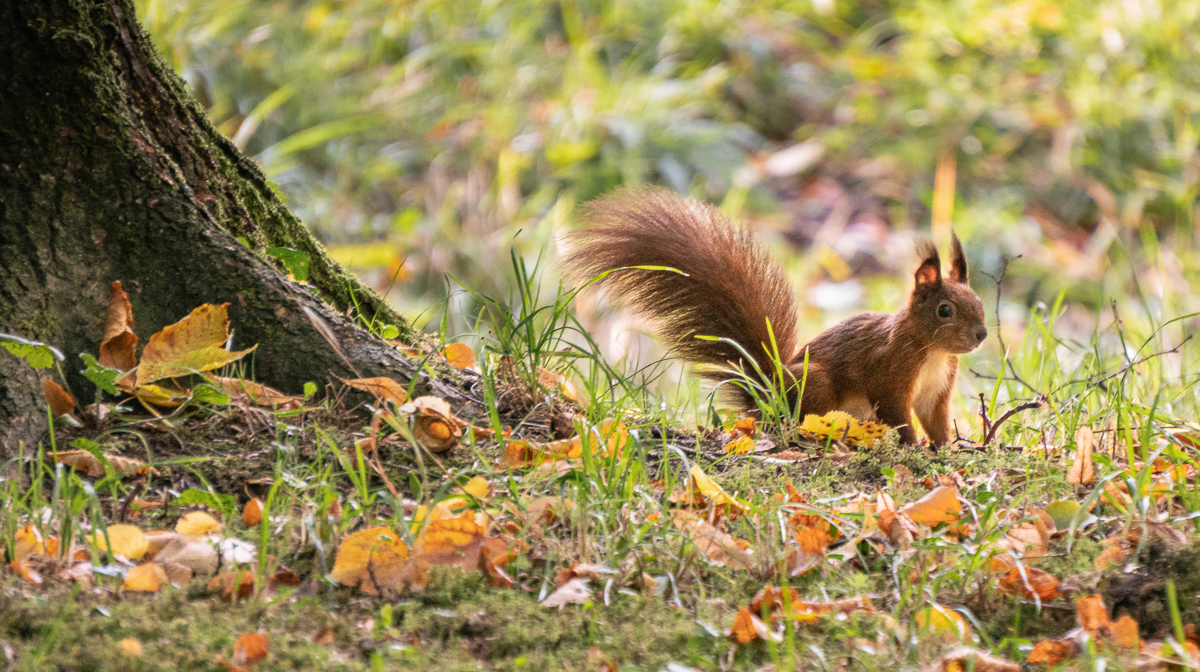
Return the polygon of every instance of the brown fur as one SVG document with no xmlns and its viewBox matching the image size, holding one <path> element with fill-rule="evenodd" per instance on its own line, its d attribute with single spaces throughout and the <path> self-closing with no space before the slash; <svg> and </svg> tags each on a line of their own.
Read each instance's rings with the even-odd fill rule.
<svg viewBox="0 0 1200 672">
<path fill-rule="evenodd" d="M 797 342 L 795 296 L 783 272 L 746 230 L 733 227 L 716 209 L 665 190 L 625 190 L 587 205 L 589 227 L 570 233 L 563 265 L 566 277 L 580 284 L 611 270 L 599 285 L 627 302 L 633 310 L 647 319 L 682 358 L 707 366 L 701 374 L 718 382 L 737 378 L 731 367 L 753 372 L 738 349 L 726 343 L 697 339 L 696 335 L 723 337 L 739 344 L 769 377 L 774 373 L 767 324 L 769 320 L 781 358 L 786 364 L 794 403 L 803 379 L 802 412 L 816 415 L 843 408 L 897 427 L 904 442 L 916 442 L 909 419 L 914 411 L 935 446 L 950 441 L 949 399 L 957 374 L 958 355 L 975 349 L 986 336 L 982 304 L 967 283 L 968 269 L 960 242 L 954 236 L 950 276 L 943 281 L 939 255 L 932 244 L 922 245 L 914 289 L 907 305 L 896 314 L 866 313 L 842 321 L 803 346 Z M 663 266 L 681 271 L 635 269 L 631 266 Z M 736 401 L 745 409 L 751 402 L 744 390 Z M 953 314 L 940 318 L 938 308 L 948 303 Z M 805 350 L 810 360 L 805 373 Z"/>
</svg>

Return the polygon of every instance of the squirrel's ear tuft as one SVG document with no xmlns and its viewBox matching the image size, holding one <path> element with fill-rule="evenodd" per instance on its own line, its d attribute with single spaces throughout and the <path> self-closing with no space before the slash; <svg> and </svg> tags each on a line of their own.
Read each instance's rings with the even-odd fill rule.
<svg viewBox="0 0 1200 672">
<path fill-rule="evenodd" d="M 958 283 L 966 284 L 968 280 L 968 268 L 966 258 L 961 244 L 956 234 L 952 234 L 952 256 L 949 277 L 951 281 Z"/>
<path fill-rule="evenodd" d="M 930 242 L 924 242 L 918 248 L 919 257 L 922 261 L 915 274 L 917 286 L 932 284 L 941 282 L 941 263 L 937 248 Z"/>
</svg>

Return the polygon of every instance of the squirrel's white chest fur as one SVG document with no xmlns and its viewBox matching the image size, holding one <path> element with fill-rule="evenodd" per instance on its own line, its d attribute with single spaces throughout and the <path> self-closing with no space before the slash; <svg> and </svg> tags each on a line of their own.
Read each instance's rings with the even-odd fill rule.
<svg viewBox="0 0 1200 672">
<path fill-rule="evenodd" d="M 925 361 L 919 369 L 913 389 L 912 402 L 914 411 L 919 418 L 925 418 L 932 410 L 941 394 L 945 392 L 951 384 L 951 377 L 947 369 L 952 365 L 953 354 L 946 352 L 936 351 L 927 355 Z"/>
</svg>

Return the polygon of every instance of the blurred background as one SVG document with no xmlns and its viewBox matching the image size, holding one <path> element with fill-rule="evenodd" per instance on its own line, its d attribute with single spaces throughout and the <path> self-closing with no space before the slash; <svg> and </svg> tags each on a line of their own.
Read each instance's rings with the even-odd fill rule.
<svg viewBox="0 0 1200 672">
<path fill-rule="evenodd" d="M 968 250 L 974 284 L 1011 350 L 1038 316 L 1055 316 L 1055 335 L 1085 344 L 1096 335 L 1117 342 L 1115 325 L 1146 338 L 1167 321 L 1199 310 L 1200 1 L 1071 0 L 851 2 L 843 0 L 552 0 L 137 0 L 141 19 L 170 63 L 185 77 L 217 126 L 260 163 L 281 194 L 339 261 L 359 273 L 420 325 L 436 330 L 445 315 L 451 334 L 471 332 L 478 307 L 460 286 L 505 299 L 513 279 L 509 249 L 538 268 L 545 300 L 555 297 L 555 237 L 574 225 L 577 205 L 622 185 L 660 184 L 720 205 L 730 216 L 756 229 L 784 262 L 800 294 L 806 336 L 863 309 L 895 311 L 911 283 L 913 240 L 930 236 L 946 250 L 951 223 Z M 618 356 L 629 348 L 629 321 L 587 317 L 600 342 Z M 1186 348 L 1163 359 L 1171 377 L 1195 380 L 1197 353 Z M 1190 317 L 1159 331 L 1160 349 L 1174 347 L 1199 325 Z M 990 338 L 982 368 L 999 371 L 1000 344 Z"/>
</svg>

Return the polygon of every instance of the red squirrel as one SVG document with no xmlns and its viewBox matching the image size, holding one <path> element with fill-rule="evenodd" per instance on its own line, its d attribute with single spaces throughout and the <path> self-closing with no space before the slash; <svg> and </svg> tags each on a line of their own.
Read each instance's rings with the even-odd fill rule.
<svg viewBox="0 0 1200 672">
<path fill-rule="evenodd" d="M 841 321 L 803 346 L 797 340 L 795 295 L 784 273 L 748 230 L 733 226 L 717 209 L 662 189 L 624 190 L 586 205 L 587 226 L 567 234 L 562 265 L 566 279 L 582 283 L 611 270 L 597 285 L 629 304 L 684 359 L 704 366 L 699 374 L 718 383 L 738 379 L 737 370 L 754 373 L 738 349 L 725 342 L 695 338 L 697 334 L 728 339 L 753 356 L 760 370 L 771 377 L 776 369 L 771 359 L 768 319 L 784 366 L 794 409 L 803 379 L 802 414 L 821 414 L 842 409 L 861 419 L 880 421 L 897 429 L 903 443 L 917 443 L 910 419 L 914 413 L 934 446 L 942 446 L 952 439 L 949 405 L 957 374 L 958 355 L 974 350 L 988 336 L 981 301 L 968 284 L 968 264 L 957 236 L 953 236 L 949 277 L 943 278 L 940 257 L 933 243 L 921 244 L 915 286 L 906 305 L 897 314 L 863 313 Z M 743 410 L 754 406 L 746 390 L 729 385 Z M 674 270 L 629 269 L 634 266 L 666 267 Z"/>
</svg>

